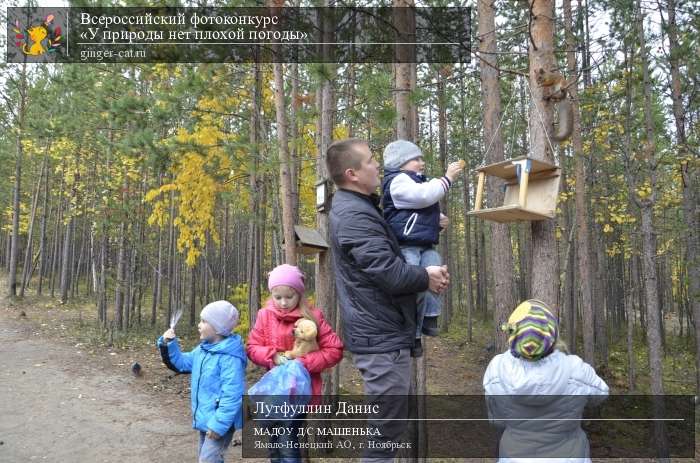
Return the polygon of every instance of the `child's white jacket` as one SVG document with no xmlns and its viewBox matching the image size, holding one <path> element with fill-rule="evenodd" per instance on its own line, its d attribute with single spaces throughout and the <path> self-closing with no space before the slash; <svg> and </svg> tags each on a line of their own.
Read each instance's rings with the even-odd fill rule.
<svg viewBox="0 0 700 463">
<path fill-rule="evenodd" d="M 590 462 L 589 442 L 578 421 L 588 400 L 599 403 L 608 395 L 609 389 L 605 382 L 596 374 L 593 368 L 576 355 L 568 355 L 557 350 L 545 358 L 534 362 L 515 357 L 508 351 L 494 357 L 487 368 L 483 381 L 491 422 L 504 429 L 499 446 L 499 463 L 533 462 L 540 463 Z"/>
</svg>

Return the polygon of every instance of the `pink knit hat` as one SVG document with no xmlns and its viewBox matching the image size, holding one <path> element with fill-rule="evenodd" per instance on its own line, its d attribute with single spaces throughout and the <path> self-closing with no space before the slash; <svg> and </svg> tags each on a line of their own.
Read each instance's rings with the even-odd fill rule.
<svg viewBox="0 0 700 463">
<path fill-rule="evenodd" d="M 304 278 L 303 274 L 298 267 L 287 264 L 282 264 L 273 269 L 269 274 L 268 279 L 268 288 L 270 291 L 275 287 L 284 285 L 292 288 L 301 295 L 302 297 L 305 291 Z"/>
</svg>

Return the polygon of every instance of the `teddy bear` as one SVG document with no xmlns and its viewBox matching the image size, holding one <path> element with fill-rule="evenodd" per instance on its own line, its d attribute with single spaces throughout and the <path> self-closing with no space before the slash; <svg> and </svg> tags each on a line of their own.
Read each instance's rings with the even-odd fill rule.
<svg viewBox="0 0 700 463">
<path fill-rule="evenodd" d="M 285 357 L 292 359 L 300 357 L 310 352 L 317 351 L 319 348 L 318 344 L 316 340 L 317 334 L 317 326 L 313 321 L 305 318 L 302 318 L 296 321 L 293 333 L 295 338 L 293 349 L 284 353 Z"/>
</svg>

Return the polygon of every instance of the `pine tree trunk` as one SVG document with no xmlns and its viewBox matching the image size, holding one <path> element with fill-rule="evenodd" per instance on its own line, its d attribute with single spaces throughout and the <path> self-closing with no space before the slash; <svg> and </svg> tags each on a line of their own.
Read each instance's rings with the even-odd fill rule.
<svg viewBox="0 0 700 463">
<path fill-rule="evenodd" d="M 334 90 L 332 82 L 336 74 L 335 65 L 326 62 L 324 76 L 328 77 L 323 80 L 319 90 L 320 94 L 318 110 L 319 114 L 318 161 L 316 165 L 316 181 L 326 181 L 328 177 L 325 159 L 327 150 L 332 141 L 332 132 L 334 124 L 335 105 Z M 330 325 L 335 326 L 338 315 L 330 249 L 319 253 L 315 266 L 315 287 L 318 306 L 324 310 Z M 317 229 L 326 242 L 330 243 L 328 208 L 316 214 Z M 333 372 L 326 372 L 324 380 L 324 395 L 338 394 L 339 387 L 334 378 Z M 321 26 L 322 42 L 330 43 L 333 39 L 331 27 L 327 18 L 321 13 Z M 328 56 L 330 46 L 324 44 L 323 49 L 324 56 Z M 330 187 L 330 183 L 326 183 L 326 187 Z"/>
<path fill-rule="evenodd" d="M 405 46 L 395 46 L 396 61 L 393 66 L 395 75 L 394 99 L 396 114 L 396 138 L 415 142 L 415 129 L 412 125 L 412 113 L 410 100 L 412 68 L 416 66 L 410 59 L 412 49 Z M 397 42 L 415 42 L 415 30 L 412 26 L 412 13 L 411 8 L 403 8 L 414 6 L 414 0 L 393 0 L 393 19 L 397 34 Z M 415 461 L 416 457 L 425 449 L 424 434 L 419 423 L 415 421 L 410 421 L 408 427 L 407 435 L 412 442 L 417 442 L 417 447 L 409 451 L 400 451 L 398 455 L 401 462 Z M 427 356 L 427 350 L 421 358 L 413 360 L 410 394 L 420 396 L 425 394 L 426 387 L 425 378 L 425 360 Z M 419 404 L 417 412 L 417 418 L 422 418 L 422 408 Z"/>
<path fill-rule="evenodd" d="M 448 164 L 447 155 L 447 111 L 446 76 L 447 68 L 438 69 L 437 84 L 438 124 L 438 145 L 440 165 L 440 172 L 445 172 Z M 444 333 L 448 330 L 451 320 L 451 316 L 453 308 L 452 303 L 451 290 L 454 285 L 441 295 L 442 311 L 440 318 L 440 331 Z M 452 254 L 449 250 L 450 244 L 450 236 L 449 231 L 455 227 L 457 223 L 453 223 L 447 230 L 443 231 L 440 235 L 440 249 L 442 264 L 447 266 L 449 269 L 453 269 L 453 265 Z M 452 217 L 447 196 L 446 194 L 440 201 L 440 211 L 448 217 Z M 455 281 L 459 281 L 454 274 Z"/>
<path fill-rule="evenodd" d="M 636 388 L 636 371 L 635 362 L 634 339 L 634 310 L 633 297 L 635 280 L 628 276 L 625 286 L 625 294 L 624 298 L 625 312 L 627 320 L 626 327 L 626 339 L 628 359 L 628 370 L 627 374 L 628 380 L 628 388 L 629 392 L 634 392 Z M 627 276 L 625 271 L 622 272 L 623 279 Z M 633 273 L 630 268 L 630 277 Z"/>
<path fill-rule="evenodd" d="M 486 249 L 484 229 L 485 225 L 483 221 L 477 220 L 475 230 L 476 240 L 476 251 L 475 255 L 478 269 L 477 274 L 477 310 L 481 313 L 482 319 L 486 320 L 488 306 L 487 305 L 488 294 L 487 292 L 489 276 L 489 269 L 487 268 L 485 248 Z"/>
<path fill-rule="evenodd" d="M 12 210 L 13 212 L 10 254 L 8 286 L 8 293 L 10 297 L 16 296 L 17 276 L 17 268 L 19 256 L 19 228 L 20 212 L 21 178 L 23 155 L 22 139 L 25 122 L 25 115 L 28 97 L 27 88 L 27 65 L 25 60 L 22 65 L 20 73 L 19 94 L 19 106 L 17 110 L 17 129 L 15 139 L 15 144 L 16 156 L 15 163 Z"/>
<path fill-rule="evenodd" d="M 531 154 L 533 158 L 553 164 L 554 160 L 546 128 L 551 126 L 552 116 L 551 104 L 544 99 L 543 88 L 538 85 L 536 77 L 540 71 L 551 72 L 556 69 L 553 48 L 554 2 L 550 0 L 540 0 L 532 4 L 531 36 L 534 43 L 529 43 L 529 83 L 532 96 L 531 122 L 530 126 Z M 533 260 L 531 297 L 542 300 L 557 312 L 559 307 L 558 294 L 558 261 L 556 251 L 555 220 L 532 221 L 532 246 Z"/>
<path fill-rule="evenodd" d="M 77 233 L 76 228 L 80 228 L 74 224 L 73 227 L 73 243 L 71 251 L 71 266 L 69 276 L 69 288 L 72 298 L 76 298 L 79 284 L 80 273 L 80 269 L 82 265 L 83 254 L 84 234 L 85 229 L 83 225 L 79 240 L 76 239 Z M 76 259 L 76 249 L 80 249 L 77 260 Z"/>
<path fill-rule="evenodd" d="M 105 328 L 108 323 L 107 303 L 106 280 L 106 274 L 107 244 L 107 234 L 106 227 L 103 223 L 102 230 L 100 249 L 99 295 L 99 318 Z"/>
<path fill-rule="evenodd" d="M 196 284 L 197 268 L 202 265 L 201 260 L 188 270 L 190 270 L 190 289 L 189 296 L 190 318 L 190 326 L 195 326 L 197 318 L 196 305 Z"/>
<path fill-rule="evenodd" d="M 163 268 L 162 263 L 162 228 L 159 227 L 158 231 L 157 254 L 157 263 L 153 278 L 154 283 L 152 304 L 151 307 L 151 315 L 150 326 L 155 327 L 157 316 L 157 308 L 160 307 L 161 301 L 161 296 L 162 274 Z"/>
<path fill-rule="evenodd" d="M 42 296 L 43 284 L 43 279 L 45 272 L 45 268 L 47 260 L 46 252 L 47 248 L 47 241 L 46 232 L 47 223 L 50 219 L 50 213 L 48 212 L 49 182 L 49 170 L 47 167 L 46 172 L 46 177 L 44 183 L 44 194 L 42 210 L 42 215 L 40 227 L 40 236 L 39 265 L 37 294 Z"/>
<path fill-rule="evenodd" d="M 687 267 L 687 271 L 689 311 L 693 315 L 696 344 L 696 361 L 697 393 L 700 394 L 700 260 L 698 230 L 700 226 L 700 208 L 698 204 L 697 179 L 698 171 L 697 167 L 691 164 L 697 160 L 691 160 L 682 167 L 683 181 L 683 203 L 684 218 L 686 225 L 686 254 L 685 259 Z"/>
<path fill-rule="evenodd" d="M 93 227 L 91 227 L 89 237 L 90 241 L 89 245 L 91 249 L 89 262 L 90 268 L 90 273 L 91 281 L 94 293 L 97 294 L 99 282 L 98 284 L 97 258 L 97 254 L 95 250 L 96 245 L 95 240 L 95 231 Z M 100 321 L 99 305 L 99 301 L 96 301 L 96 305 L 98 310 L 97 317 L 98 321 Z"/>
<path fill-rule="evenodd" d="M 574 117 L 572 136 L 571 140 L 575 162 L 575 185 L 576 237 L 578 273 L 577 288 L 579 288 L 582 313 L 582 329 L 584 333 L 594 333 L 594 319 L 591 292 L 591 277 L 589 257 L 590 247 L 590 241 L 586 216 L 588 212 L 586 190 L 586 176 L 581 129 L 581 114 L 579 104 L 577 85 L 572 85 L 568 88 Z M 577 77 L 576 52 L 576 38 L 572 30 L 573 24 L 571 6 L 571 0 L 564 0 L 564 24 L 566 32 L 567 54 L 567 66 L 569 79 Z M 584 359 L 588 364 L 594 365 L 595 348 L 594 346 L 595 340 L 594 336 L 587 335 L 583 337 Z M 571 338 L 572 344 L 575 339 Z"/>
<path fill-rule="evenodd" d="M 290 160 L 287 126 L 286 104 L 284 90 L 283 63 L 277 62 L 272 64 L 275 84 L 275 103 L 277 128 L 276 126 L 279 148 L 280 170 L 280 192 L 282 207 L 282 218 L 285 246 L 285 262 L 291 265 L 297 265 L 297 256 L 296 241 L 294 229 L 293 190 L 290 173 L 291 159 Z M 280 46 L 276 44 L 272 48 Z"/>
<path fill-rule="evenodd" d="M 596 361 L 595 366 L 607 366 L 608 362 L 608 353 L 607 330 L 609 307 L 609 301 L 607 295 L 607 282 L 603 275 L 608 275 L 604 250 L 605 246 L 604 240 L 598 239 L 593 246 L 593 252 L 595 253 L 593 269 L 596 268 L 595 279 L 595 290 L 594 309 L 595 307 L 594 321 Z M 596 224 L 597 236 L 604 236 L 600 224 Z"/>
<path fill-rule="evenodd" d="M 60 233 L 61 225 L 63 218 L 63 180 L 62 180 L 60 192 L 57 200 L 58 202 L 58 212 L 55 224 L 54 233 L 54 237 L 52 245 L 52 258 L 50 268 L 51 268 L 50 281 L 50 285 L 51 297 L 53 298 L 55 294 L 55 278 L 57 271 L 59 259 L 60 241 L 61 236 Z"/>
<path fill-rule="evenodd" d="M 9 274 L 9 260 L 11 244 L 11 237 L 9 236 L 12 232 L 6 232 L 2 234 L 3 245 L 2 265 Z"/>
<path fill-rule="evenodd" d="M 396 139 L 414 140 L 414 129 L 412 125 L 412 113 L 410 100 L 412 67 L 416 65 L 411 63 L 411 48 L 406 46 L 396 46 L 396 61 L 394 65 L 395 81 L 394 100 L 397 118 L 396 125 Z M 393 8 L 395 26 L 397 30 L 397 42 L 415 42 L 415 31 L 411 29 L 411 13 L 409 9 L 404 10 L 400 7 L 414 7 L 414 0 L 393 0 Z"/>
<path fill-rule="evenodd" d="M 19 296 L 24 298 L 25 289 L 29 282 L 31 270 L 31 264 L 33 236 L 33 232 L 37 206 L 41 185 L 46 167 L 47 157 L 45 154 L 44 160 L 42 164 L 40 177 L 37 183 L 33 198 L 26 244 L 20 291 Z"/>
<path fill-rule="evenodd" d="M 68 301 L 68 294 L 71 265 L 71 254 L 70 254 L 74 224 L 74 220 L 73 213 L 69 205 L 69 208 L 66 214 L 70 216 L 69 221 L 65 228 L 64 240 L 62 250 L 60 285 L 60 300 L 63 305 Z"/>
<path fill-rule="evenodd" d="M 3 267 L 9 276 L 10 257 L 11 253 L 11 235 L 12 233 L 10 229 L 3 234 L 4 242 Z"/>
<path fill-rule="evenodd" d="M 258 149 L 261 129 L 260 118 L 262 103 L 262 96 L 261 83 L 262 75 L 259 62 L 255 62 L 253 72 L 255 85 L 251 100 L 250 141 L 252 159 L 250 177 L 250 199 L 248 204 L 250 217 L 248 225 L 248 237 L 247 268 L 248 295 L 247 299 L 249 311 L 250 329 L 254 328 L 257 311 L 260 305 L 260 269 L 256 257 L 258 253 L 258 214 L 259 203 L 258 192 L 258 159 L 260 153 Z"/>
<path fill-rule="evenodd" d="M 297 223 L 299 219 L 299 190 L 301 182 L 301 156 L 299 152 L 299 144 L 297 140 L 299 136 L 298 119 L 298 110 L 300 106 L 299 99 L 299 67 L 298 63 L 290 63 L 291 85 L 291 92 L 290 97 L 291 101 L 289 122 L 291 143 L 290 146 L 290 161 L 289 172 L 291 193 L 290 191 L 292 218 L 292 222 Z"/>
<path fill-rule="evenodd" d="M 656 193 L 654 159 L 655 152 L 654 131 L 652 116 L 651 88 L 641 7 L 638 1 L 637 8 L 637 18 L 643 80 L 645 124 L 646 139 L 643 149 L 643 172 L 648 175 L 651 189 L 648 199 L 639 201 L 641 213 L 642 261 L 642 270 L 644 281 L 644 292 L 647 317 L 647 338 L 649 346 L 649 357 L 652 394 L 664 394 L 662 367 L 663 350 L 661 344 L 661 326 L 658 294 L 657 289 L 657 274 L 655 261 L 656 251 L 653 222 L 653 208 Z"/>
<path fill-rule="evenodd" d="M 272 265 L 275 266 L 284 263 L 283 230 L 280 230 L 278 226 L 272 226 L 272 240 L 273 244 L 272 248 Z M 273 205 L 272 212 L 271 210 L 273 224 L 280 224 L 282 215 L 280 205 L 279 188 L 273 184 L 272 201 Z"/>
<path fill-rule="evenodd" d="M 484 138 L 488 152 L 484 155 L 488 164 L 499 162 L 505 159 L 503 139 L 499 130 L 499 123 L 501 116 L 501 100 L 496 55 L 497 50 L 495 16 L 495 4 L 488 2 L 478 2 L 480 49 L 480 72 L 482 93 L 485 99 L 483 107 Z M 495 352 L 504 352 L 507 347 L 507 335 L 499 327 L 507 321 L 509 313 L 515 308 L 512 247 L 508 224 L 490 222 L 491 233 L 490 248 L 492 262 L 494 318 L 492 327 L 494 336 Z M 504 180 L 490 175 L 487 180 L 487 191 L 488 207 L 498 207 L 503 203 L 504 193 Z"/>
<path fill-rule="evenodd" d="M 663 376 L 663 352 L 660 314 L 657 290 L 657 278 L 655 262 L 656 250 L 653 222 L 653 209 L 655 201 L 656 187 L 655 131 L 654 126 L 652 108 L 651 81 L 648 62 L 641 4 L 639 0 L 637 0 L 637 23 L 643 80 L 645 128 L 645 142 L 642 150 L 641 169 L 649 183 L 650 191 L 647 198 L 638 198 L 634 197 L 641 210 L 642 266 L 645 287 L 644 291 L 647 316 L 647 339 L 649 350 L 649 366 L 651 389 L 651 393 L 656 396 L 664 395 Z M 663 421 L 655 421 L 654 436 L 658 456 L 663 461 L 667 461 L 668 455 L 668 444 L 665 426 Z M 654 417 L 664 416 L 663 404 L 659 397 L 654 403 Z"/>
<path fill-rule="evenodd" d="M 124 273 L 123 306 L 124 304 L 123 313 L 124 321 L 122 329 L 127 332 L 131 326 L 132 307 L 131 302 L 133 273 L 134 269 L 132 265 L 134 250 L 125 248 L 125 266 Z"/>
<path fill-rule="evenodd" d="M 220 271 L 218 295 L 220 299 L 227 299 L 229 271 L 228 273 L 230 258 L 229 260 L 230 253 L 229 248 L 230 236 L 231 232 L 230 227 L 230 204 L 225 204 L 225 213 L 223 238 L 220 255 Z"/>
<path fill-rule="evenodd" d="M 169 223 L 168 246 L 168 303 L 166 316 L 164 322 L 164 326 L 169 326 L 170 319 L 172 315 L 174 306 L 176 304 L 175 295 L 175 283 L 176 266 L 174 216 L 175 209 L 174 206 L 174 191 L 171 190 L 169 200 Z"/>
<path fill-rule="evenodd" d="M 575 304 L 573 300 L 574 288 L 574 243 L 573 245 L 575 227 L 574 224 L 574 207 L 569 200 L 564 206 L 565 211 L 563 215 L 563 220 L 562 229 L 565 233 L 566 239 L 559 239 L 560 246 L 564 248 L 563 256 L 561 257 L 564 267 L 562 271 L 564 278 L 564 283 L 561 288 L 562 293 L 561 297 L 560 330 L 560 337 L 571 340 L 570 344 L 574 344 L 576 339 L 574 330 L 575 310 Z M 568 189 L 565 172 L 562 176 L 563 193 L 568 193 Z"/>
<path fill-rule="evenodd" d="M 470 209 L 470 200 L 469 189 L 470 187 L 469 176 L 465 176 L 463 185 L 464 221 L 465 257 L 465 278 L 467 286 L 466 290 L 467 332 L 467 341 L 472 342 L 472 319 L 474 308 L 474 285 L 472 277 L 472 251 L 471 228 L 471 220 L 467 213 Z M 467 131 L 465 102 L 466 92 L 464 81 L 464 71 L 460 75 L 460 102 L 461 122 L 462 132 L 466 135 Z M 462 152 L 467 152 L 468 145 L 465 138 L 463 138 Z"/>
<path fill-rule="evenodd" d="M 125 295 L 124 291 L 125 283 L 126 261 L 126 224 L 122 222 L 119 228 L 119 243 L 117 263 L 117 270 L 115 290 L 115 321 L 117 329 L 124 330 L 124 305 Z"/>
<path fill-rule="evenodd" d="M 348 77 L 346 83 L 347 87 L 346 91 L 348 108 L 355 108 L 356 86 L 356 65 L 353 63 L 347 63 L 348 68 L 347 73 Z M 352 118 L 349 118 L 347 123 L 348 129 L 348 137 L 355 137 L 355 132 Z M 354 25 L 356 20 L 354 15 L 352 20 Z"/>
<path fill-rule="evenodd" d="M 530 223 L 521 223 L 517 225 L 518 233 L 518 255 L 520 275 L 519 282 L 519 298 L 521 301 L 529 298 L 531 284 L 530 280 L 531 272 L 531 267 L 532 257 L 530 252 L 531 248 L 530 243 Z"/>
<path fill-rule="evenodd" d="M 700 395 L 700 263 L 698 229 L 700 225 L 700 210 L 698 203 L 697 179 L 698 175 L 698 158 L 690 150 L 687 143 L 685 111 L 683 107 L 682 86 L 679 61 L 680 52 L 676 20 L 676 10 L 675 0 L 668 0 L 668 33 L 670 53 L 669 58 L 671 81 L 671 98 L 676 130 L 676 136 L 681 162 L 680 168 L 683 180 L 683 196 L 682 203 L 686 228 L 685 235 L 686 247 L 686 254 L 685 259 L 687 267 L 688 295 L 687 299 L 694 318 L 696 346 L 696 390 Z"/>
</svg>

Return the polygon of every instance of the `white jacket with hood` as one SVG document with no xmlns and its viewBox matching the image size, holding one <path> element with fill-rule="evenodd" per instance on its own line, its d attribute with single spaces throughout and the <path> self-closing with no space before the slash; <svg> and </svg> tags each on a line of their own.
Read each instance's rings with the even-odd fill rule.
<svg viewBox="0 0 700 463">
<path fill-rule="evenodd" d="M 595 372 L 593 368 L 579 357 L 556 350 L 548 356 L 537 361 L 530 361 L 515 357 L 508 351 L 494 357 L 487 368 L 483 381 L 489 410 L 489 417 L 495 425 L 504 428 L 499 447 L 499 463 L 516 463 L 525 462 L 548 463 L 590 462 L 589 442 L 579 420 L 582 416 L 585 405 L 589 399 L 595 404 L 603 401 L 609 392 L 608 386 Z"/>
</svg>

